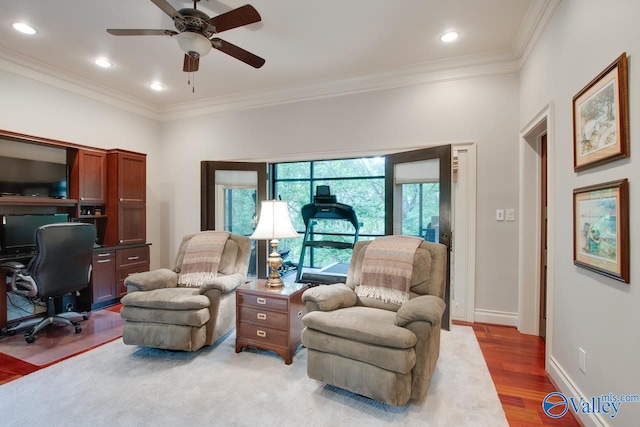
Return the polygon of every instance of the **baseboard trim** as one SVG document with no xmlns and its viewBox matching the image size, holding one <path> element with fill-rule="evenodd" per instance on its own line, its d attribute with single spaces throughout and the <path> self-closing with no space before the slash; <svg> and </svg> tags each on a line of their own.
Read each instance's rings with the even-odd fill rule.
<svg viewBox="0 0 640 427">
<path fill-rule="evenodd" d="M 583 393 L 582 393 L 567 373 L 553 356 L 550 356 L 548 366 L 548 374 L 558 390 L 566 395 L 577 397 L 588 397 Z M 572 415 L 577 418 L 582 425 L 586 427 L 609 427 L 608 423 L 598 415 L 594 414 L 578 414 L 572 413 Z M 570 416 L 570 414 L 566 414 L 565 416 Z"/>
<path fill-rule="evenodd" d="M 474 322 L 485 323 L 502 325 L 509 326 L 517 326 L 518 322 L 518 317 L 517 313 L 510 312 L 506 312 L 490 310 L 476 309 L 474 312 Z"/>
</svg>

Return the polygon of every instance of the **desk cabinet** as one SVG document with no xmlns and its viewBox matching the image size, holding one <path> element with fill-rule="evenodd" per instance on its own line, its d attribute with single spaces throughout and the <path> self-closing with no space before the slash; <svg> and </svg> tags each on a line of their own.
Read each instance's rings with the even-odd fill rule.
<svg viewBox="0 0 640 427">
<path fill-rule="evenodd" d="M 302 293 L 307 289 L 308 285 L 295 283 L 276 288 L 267 287 L 265 279 L 241 285 L 236 292 L 236 352 L 240 352 L 246 345 L 274 351 L 285 359 L 285 364 L 291 364 L 295 353 L 301 342 L 301 335 L 303 327 L 301 319 L 306 312 L 306 308 L 302 301 Z"/>
</svg>

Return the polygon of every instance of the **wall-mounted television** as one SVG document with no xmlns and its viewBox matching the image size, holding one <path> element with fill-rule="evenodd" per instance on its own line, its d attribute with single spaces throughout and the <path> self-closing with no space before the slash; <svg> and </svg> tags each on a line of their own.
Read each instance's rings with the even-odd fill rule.
<svg viewBox="0 0 640 427">
<path fill-rule="evenodd" d="M 68 168 L 66 164 L 35 160 L 0 156 L 0 196 L 24 196 L 47 197 L 64 198 L 68 197 Z"/>
<path fill-rule="evenodd" d="M 0 252 L 3 254 L 15 254 L 31 252 L 35 250 L 35 235 L 38 228 L 44 225 L 56 223 L 69 222 L 69 214 L 26 214 L 24 215 L 0 215 Z"/>
</svg>

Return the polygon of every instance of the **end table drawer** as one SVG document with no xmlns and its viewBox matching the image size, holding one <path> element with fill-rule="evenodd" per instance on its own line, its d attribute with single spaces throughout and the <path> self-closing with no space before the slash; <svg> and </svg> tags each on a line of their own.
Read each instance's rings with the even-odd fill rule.
<svg viewBox="0 0 640 427">
<path fill-rule="evenodd" d="M 284 313 L 263 310 L 250 307 L 239 307 L 239 312 L 237 313 L 239 322 L 247 322 L 262 326 L 283 329 L 287 329 L 288 325 L 288 315 Z"/>
<path fill-rule="evenodd" d="M 286 347 L 288 344 L 288 332 L 280 330 L 252 325 L 251 324 L 239 323 L 239 334 L 246 339 L 252 341 L 261 342 L 272 345 Z"/>
<path fill-rule="evenodd" d="M 244 292 L 237 295 L 238 299 L 238 305 L 255 307 L 281 311 L 286 313 L 288 310 L 288 302 L 286 299 L 274 298 L 266 296 L 259 296 Z"/>
</svg>

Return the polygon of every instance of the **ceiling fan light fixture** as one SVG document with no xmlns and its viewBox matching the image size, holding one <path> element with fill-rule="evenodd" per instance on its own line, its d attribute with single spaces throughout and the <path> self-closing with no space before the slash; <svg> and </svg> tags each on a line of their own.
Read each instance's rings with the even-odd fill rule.
<svg viewBox="0 0 640 427">
<path fill-rule="evenodd" d="M 202 35 L 197 33 L 187 31 L 179 34 L 176 36 L 179 47 L 187 54 L 193 57 L 201 57 L 207 55 L 211 51 L 212 47 L 211 41 Z M 197 54 L 197 56 L 193 54 Z"/>
<path fill-rule="evenodd" d="M 446 43 L 455 41 L 459 37 L 459 33 L 455 31 L 450 31 L 441 35 L 440 39 L 441 41 Z"/>
<path fill-rule="evenodd" d="M 24 34 L 30 35 L 34 35 L 38 32 L 32 27 L 22 22 L 14 22 L 12 25 L 13 28 L 18 31 Z"/>
</svg>

